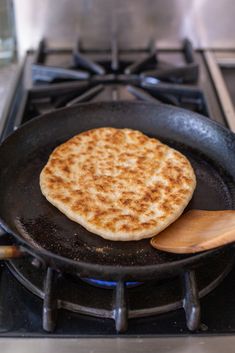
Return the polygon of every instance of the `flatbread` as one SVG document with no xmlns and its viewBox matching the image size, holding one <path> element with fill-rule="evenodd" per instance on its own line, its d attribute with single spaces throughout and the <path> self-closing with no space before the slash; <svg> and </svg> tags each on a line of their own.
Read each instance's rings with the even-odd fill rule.
<svg viewBox="0 0 235 353">
<path fill-rule="evenodd" d="M 138 240 L 151 237 L 164 229 L 179 217 L 190 200 L 196 185 L 196 180 L 193 169 L 185 156 L 154 138 L 150 138 L 138 131 L 127 129 L 120 129 L 105 127 L 87 131 L 75 136 L 55 149 L 52 153 L 46 165 L 40 175 L 40 188 L 46 199 L 72 220 L 80 224 L 91 232 L 109 240 L 122 241 Z"/>
</svg>

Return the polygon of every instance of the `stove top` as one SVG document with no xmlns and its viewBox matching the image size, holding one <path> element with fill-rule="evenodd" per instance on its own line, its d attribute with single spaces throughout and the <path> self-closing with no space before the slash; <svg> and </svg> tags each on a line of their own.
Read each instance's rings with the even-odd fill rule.
<svg viewBox="0 0 235 353">
<path fill-rule="evenodd" d="M 2 137 L 2 139 L 23 123 L 41 114 L 63 107 L 91 101 L 142 100 L 179 106 L 202 114 L 226 125 L 226 122 L 215 92 L 212 81 L 210 80 L 203 52 L 193 50 L 190 41 L 186 39 L 182 44 L 182 50 L 167 49 L 159 50 L 151 43 L 144 49 L 120 50 L 115 40 L 111 43 L 110 50 L 87 49 L 80 41 L 74 50 L 47 48 L 46 41 L 42 40 L 36 53 L 31 51 L 27 53 L 12 101 L 7 114 L 7 119 Z"/>
<path fill-rule="evenodd" d="M 91 283 L 72 275 L 58 274 L 55 270 L 42 268 L 35 258 L 26 258 L 8 261 L 1 264 L 0 299 L 0 337 L 117 337 L 117 331 L 124 331 L 119 337 L 156 337 L 173 335 L 182 336 L 190 333 L 195 336 L 231 333 L 235 333 L 235 303 L 234 295 L 235 271 L 231 252 L 227 252 L 195 270 L 183 273 L 181 277 L 141 283 L 125 290 L 120 283 L 112 283 L 111 288 L 103 288 L 104 283 Z M 226 126 L 225 116 L 222 110 L 202 51 L 194 51 L 189 40 L 182 42 L 182 50 L 169 49 L 159 50 L 150 42 L 145 49 L 122 50 L 114 38 L 110 46 L 110 50 L 89 49 L 80 41 L 74 49 L 53 48 L 48 47 L 45 40 L 41 41 L 37 52 L 29 51 L 26 56 L 15 86 L 9 106 L 4 119 L 4 127 L 1 133 L 1 141 L 22 124 L 45 112 L 90 101 L 144 100 L 160 104 L 164 103 L 185 108 L 197 112 Z M 129 314 L 128 327 L 124 327 L 117 321 L 128 313 L 119 312 L 126 308 L 126 302 L 129 302 Z M 5 233 L 1 238 L 1 244 L 7 244 Z"/>
<path fill-rule="evenodd" d="M 2 296 L 0 301 L 1 309 L 0 336 L 49 337 L 117 336 L 114 319 L 115 311 L 114 290 L 95 286 L 70 274 L 60 274 L 57 282 L 57 286 L 53 288 L 58 304 L 53 306 L 48 305 L 49 297 L 46 304 L 42 299 L 47 296 L 49 278 L 53 275 L 50 271 L 37 269 L 29 263 L 28 259 L 10 260 L 1 269 L 1 293 L 8 293 L 7 297 Z M 169 279 L 147 282 L 135 287 L 128 289 L 129 311 L 128 330 L 121 335 L 126 337 L 136 335 L 183 335 L 189 332 L 185 319 L 185 314 L 182 308 L 184 295 L 181 286 L 183 278 L 177 277 Z M 219 260 L 209 261 L 203 266 L 196 271 L 197 283 L 201 300 L 201 323 L 199 329 L 194 334 L 230 333 L 235 332 L 235 312 L 234 285 L 235 271 L 230 272 L 232 264 L 231 257 L 224 254 Z M 49 307 L 51 311 L 49 318 L 46 311 Z"/>
</svg>

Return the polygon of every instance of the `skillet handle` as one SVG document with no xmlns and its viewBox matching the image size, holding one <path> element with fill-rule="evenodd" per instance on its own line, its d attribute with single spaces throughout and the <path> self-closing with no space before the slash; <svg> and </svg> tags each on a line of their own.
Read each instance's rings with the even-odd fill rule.
<svg viewBox="0 0 235 353">
<path fill-rule="evenodd" d="M 15 258 L 21 258 L 25 256 L 29 256 L 33 258 L 32 259 L 31 263 L 36 267 L 46 267 L 46 264 L 44 260 L 37 254 L 28 248 L 27 248 L 22 245 L 0 245 L 0 261 L 3 260 L 7 260 Z M 7 234 L 0 225 L 0 239 L 2 235 L 3 236 Z"/>
<path fill-rule="evenodd" d="M 8 246 L 0 246 L 0 260 L 6 260 L 8 259 L 21 257 L 25 255 L 25 253 L 21 247 L 20 246 L 10 245 Z"/>
</svg>

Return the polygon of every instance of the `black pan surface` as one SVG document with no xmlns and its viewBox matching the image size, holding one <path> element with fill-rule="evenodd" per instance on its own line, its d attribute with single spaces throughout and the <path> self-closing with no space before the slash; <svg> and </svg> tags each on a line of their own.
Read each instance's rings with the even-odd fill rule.
<svg viewBox="0 0 235 353">
<path fill-rule="evenodd" d="M 192 164 L 197 177 L 197 186 L 192 200 L 187 208 L 214 210 L 225 209 L 234 209 L 235 203 L 235 135 L 209 119 L 188 111 L 168 106 L 145 103 L 118 102 L 113 103 L 96 103 L 82 104 L 78 106 L 59 110 L 40 117 L 26 124 L 9 137 L 0 147 L 0 216 L 2 225 L 22 242 L 42 256 L 52 265 L 56 267 L 64 266 L 75 269 L 80 275 L 93 276 L 105 278 L 121 278 L 154 277 L 158 271 L 176 271 L 188 264 L 192 264 L 208 256 L 219 252 L 210 252 L 194 255 L 175 255 L 155 250 L 149 245 L 149 239 L 135 242 L 114 242 L 105 240 L 89 232 L 77 223 L 71 221 L 47 201 L 40 192 L 39 181 L 39 174 L 54 148 L 76 134 L 89 129 L 106 126 L 137 129 L 151 137 L 155 137 L 175 148 L 187 156 Z"/>
</svg>

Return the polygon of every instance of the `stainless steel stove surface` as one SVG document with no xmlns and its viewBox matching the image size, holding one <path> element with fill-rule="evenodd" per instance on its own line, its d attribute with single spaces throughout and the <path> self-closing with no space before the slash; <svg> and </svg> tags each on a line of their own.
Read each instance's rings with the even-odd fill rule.
<svg viewBox="0 0 235 353">
<path fill-rule="evenodd" d="M 98 282 L 93 279 L 82 279 L 70 274 L 59 273 L 49 268 L 43 268 L 34 256 L 6 261 L 1 266 L 0 291 L 0 337 L 7 353 L 8 347 L 4 338 L 10 337 L 20 338 L 27 337 L 29 345 L 32 338 L 50 337 L 50 349 L 60 349 L 52 338 L 60 337 L 61 347 L 68 347 L 73 344 L 81 351 L 103 352 L 114 351 L 152 351 L 158 346 L 160 350 L 182 352 L 182 342 L 186 342 L 187 350 L 193 342 L 192 352 L 196 352 L 198 347 L 203 347 L 209 338 L 215 335 L 232 334 L 230 338 L 231 352 L 234 347 L 231 339 L 235 333 L 235 269 L 233 265 L 233 249 L 213 259 L 209 259 L 195 270 L 184 272 L 181 277 L 167 278 L 144 283 L 126 283 L 126 289 L 119 283 L 110 283 Z M 108 49 L 88 48 L 80 41 L 73 50 L 60 48 L 52 49 L 42 40 L 37 52 L 29 51 L 15 85 L 11 101 L 4 117 L 4 124 L 1 136 L 1 141 L 21 125 L 39 115 L 60 108 L 90 101 L 144 100 L 160 104 L 165 103 L 195 111 L 226 126 L 226 117 L 218 101 L 216 91 L 208 69 L 205 54 L 201 51 L 194 51 L 189 40 L 182 42 L 182 50 L 166 49 L 157 50 L 153 43 L 139 49 L 121 50 L 114 38 Z M 0 239 L 0 245 L 9 244 L 9 236 L 3 233 Z M 222 341 L 218 340 L 212 351 L 217 352 Z M 74 338 L 69 343 L 63 338 Z M 33 347 L 35 352 L 40 351 L 39 347 Z M 19 346 L 20 352 L 25 346 Z M 225 351 L 229 352 L 229 345 Z"/>
</svg>

